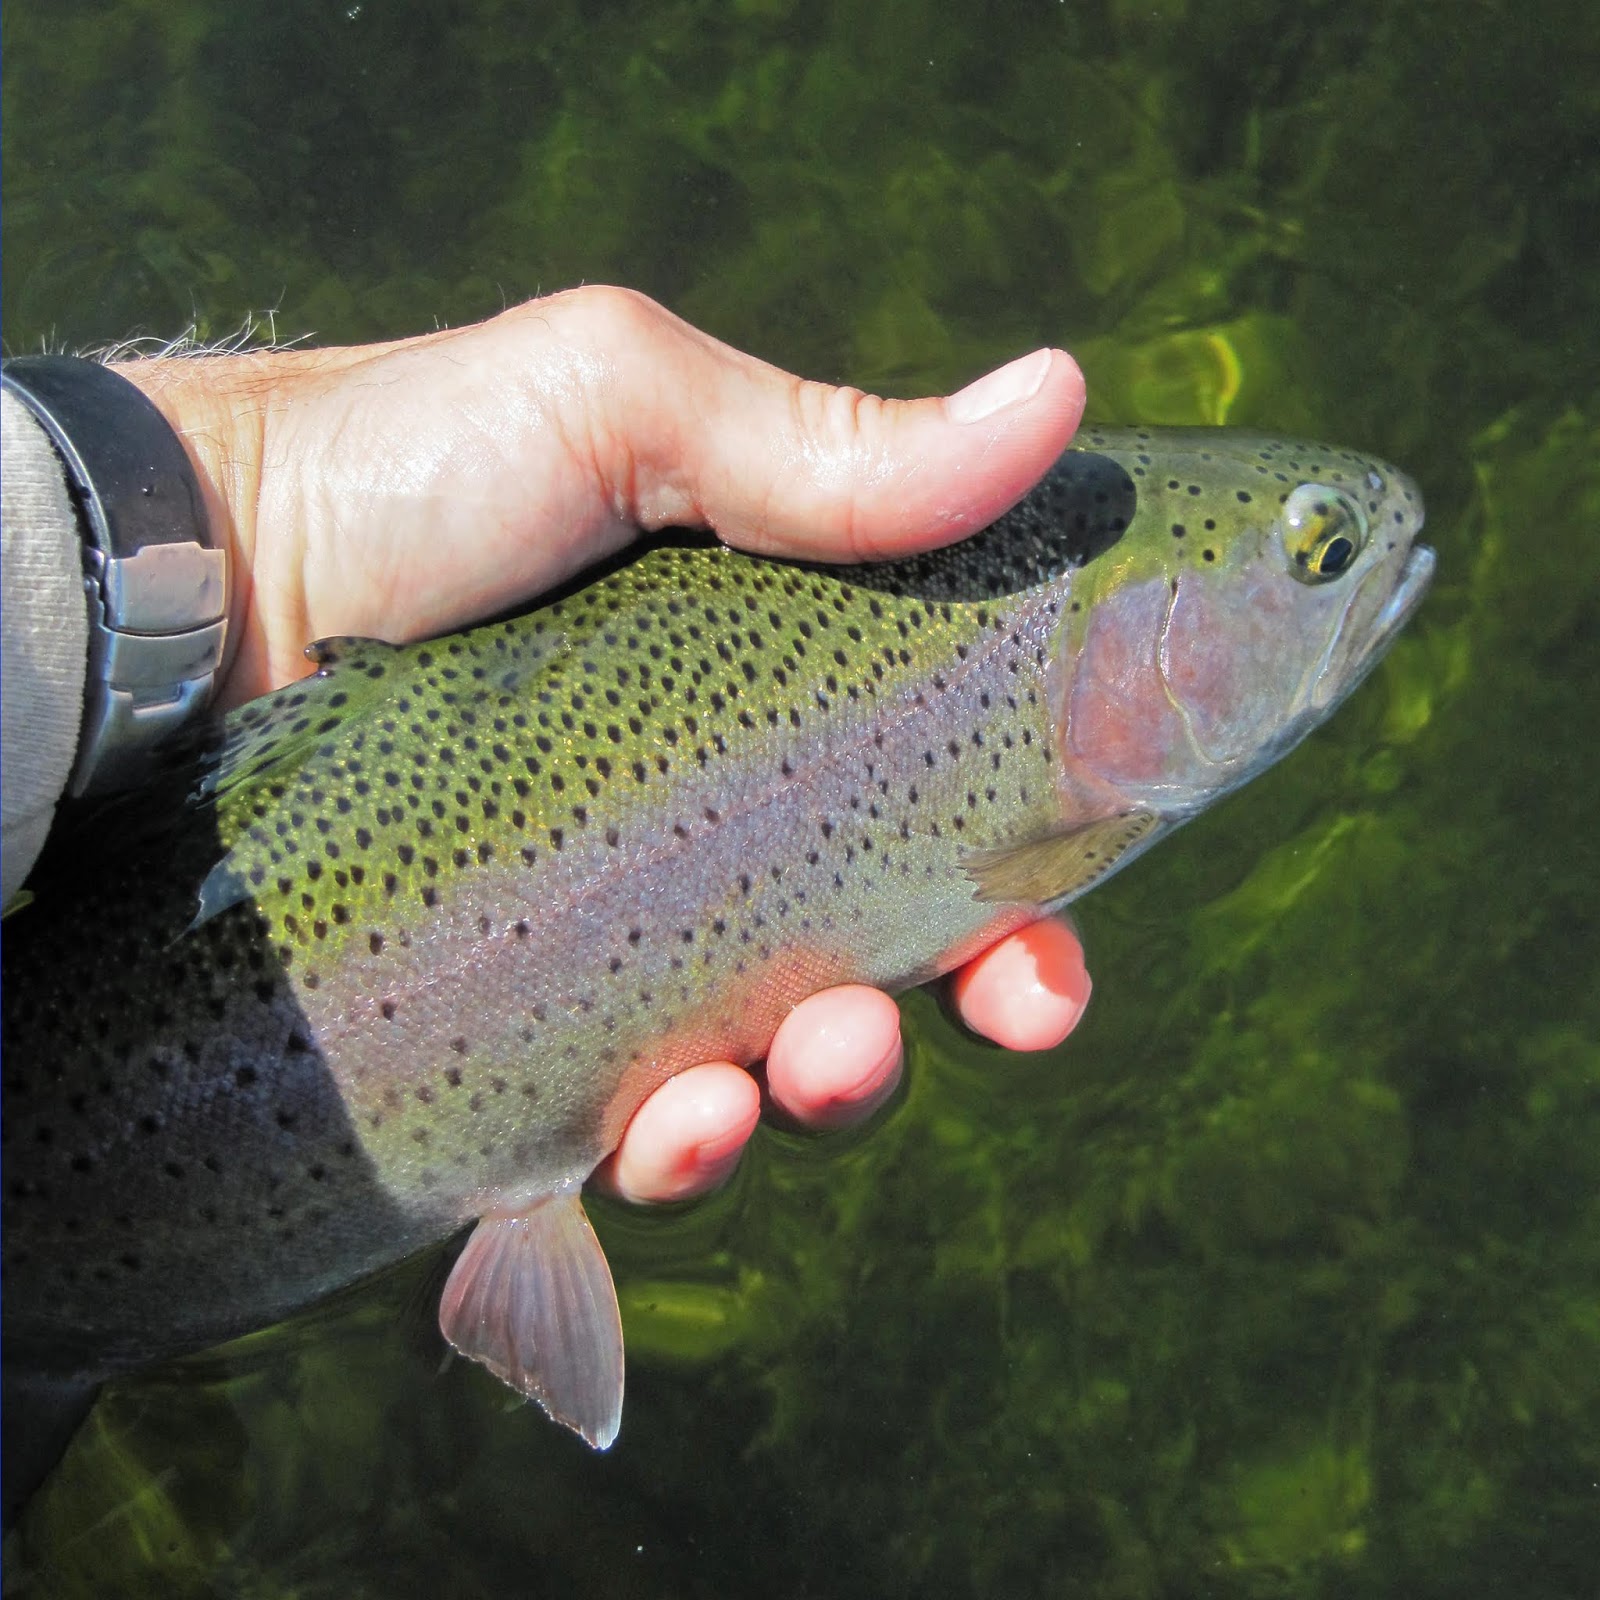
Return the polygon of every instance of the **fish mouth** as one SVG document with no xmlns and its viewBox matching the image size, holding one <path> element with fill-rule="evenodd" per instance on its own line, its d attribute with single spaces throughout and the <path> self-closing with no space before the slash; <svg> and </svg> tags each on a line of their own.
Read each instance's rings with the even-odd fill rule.
<svg viewBox="0 0 1600 1600">
<path fill-rule="evenodd" d="M 1419 543 L 1411 545 L 1393 590 L 1364 630 L 1350 630 L 1351 644 L 1318 673 L 1318 690 L 1311 703 L 1318 717 L 1327 715 L 1362 683 L 1416 611 L 1430 586 L 1437 565 L 1434 549 Z M 1358 591 L 1345 615 L 1348 621 L 1361 599 Z"/>
<path fill-rule="evenodd" d="M 1436 555 L 1432 548 L 1423 544 L 1414 544 L 1409 552 L 1398 584 L 1375 620 L 1368 654 L 1380 654 L 1409 620 L 1423 599 L 1431 583 L 1436 567 Z"/>
</svg>

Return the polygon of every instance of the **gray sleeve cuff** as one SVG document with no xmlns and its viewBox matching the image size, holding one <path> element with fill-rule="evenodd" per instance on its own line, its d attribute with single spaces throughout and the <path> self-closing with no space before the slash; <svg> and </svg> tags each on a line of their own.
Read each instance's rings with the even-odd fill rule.
<svg viewBox="0 0 1600 1600">
<path fill-rule="evenodd" d="M 14 394 L 0 394 L 0 620 L 4 620 L 0 662 L 0 784 L 4 833 L 0 841 L 0 907 L 20 888 L 41 850 L 74 763 L 78 741 L 86 673 L 88 630 L 77 519 L 67 494 L 63 469 L 44 429 Z"/>
</svg>

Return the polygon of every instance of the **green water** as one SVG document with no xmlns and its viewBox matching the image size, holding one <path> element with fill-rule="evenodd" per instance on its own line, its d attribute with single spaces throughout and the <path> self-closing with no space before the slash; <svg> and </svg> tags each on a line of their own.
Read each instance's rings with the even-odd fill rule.
<svg viewBox="0 0 1600 1600">
<path fill-rule="evenodd" d="M 1055 1055 L 1012 1059 L 964 1039 L 927 995 L 908 1002 L 909 1088 L 868 1133 L 814 1142 L 765 1131 L 729 1192 L 675 1215 L 598 1208 L 628 1318 L 630 1396 L 620 1445 L 597 1459 L 461 1363 L 439 1374 L 428 1263 L 231 1353 L 113 1390 L 6 1551 L 9 1590 L 57 1596 L 1231 1596 L 1590 1597 L 1600 1567 L 1600 935 L 1596 925 L 1600 546 L 1600 17 L 1589 0 L 1253 0 L 1021 3 L 991 13 L 929 1 L 505 4 L 18 0 L 4 9 L 4 334 L 9 350 L 236 327 L 249 311 L 326 342 L 417 332 L 582 280 L 626 281 L 772 361 L 900 394 L 944 389 L 1047 339 L 1081 355 L 1099 419 L 1235 423 L 1332 436 L 1403 462 L 1426 488 L 1441 575 L 1419 621 L 1328 731 L 1081 907 L 1097 994 L 1085 1027 Z"/>
</svg>

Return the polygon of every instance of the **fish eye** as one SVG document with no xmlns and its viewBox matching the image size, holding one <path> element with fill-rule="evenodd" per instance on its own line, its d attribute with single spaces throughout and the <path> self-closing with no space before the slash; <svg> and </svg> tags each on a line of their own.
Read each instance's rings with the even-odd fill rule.
<svg viewBox="0 0 1600 1600">
<path fill-rule="evenodd" d="M 1306 482 L 1292 491 L 1285 502 L 1282 521 L 1284 545 L 1290 558 L 1290 569 L 1295 579 L 1308 584 L 1321 584 L 1337 578 L 1351 567 L 1367 540 L 1367 522 L 1359 506 L 1341 491 L 1324 485 Z"/>
</svg>

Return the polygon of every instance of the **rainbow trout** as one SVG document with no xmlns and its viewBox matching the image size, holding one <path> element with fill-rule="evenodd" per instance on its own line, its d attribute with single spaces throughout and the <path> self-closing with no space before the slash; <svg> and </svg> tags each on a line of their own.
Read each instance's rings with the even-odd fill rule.
<svg viewBox="0 0 1600 1600">
<path fill-rule="evenodd" d="M 821 987 L 852 980 L 896 989 L 934 978 L 998 935 L 1072 899 L 1285 754 L 1361 681 L 1420 601 L 1434 568 L 1415 486 L 1387 464 L 1340 449 L 1219 431 L 1085 430 L 1037 489 L 986 531 L 956 547 L 893 563 L 840 570 L 773 563 L 706 543 L 660 546 L 530 615 L 405 649 L 349 638 L 313 646 L 316 675 L 232 714 L 222 748 L 158 833 L 99 860 L 65 840 L 4 936 L 4 1304 L 6 1355 L 92 1376 L 192 1349 L 267 1323 L 477 1220 L 442 1298 L 446 1337 L 600 1447 L 617 1433 L 623 1381 L 621 1330 L 608 1267 L 580 1208 L 579 1189 L 647 1093 L 701 1059 L 759 1060 L 788 1007 Z"/>
</svg>

